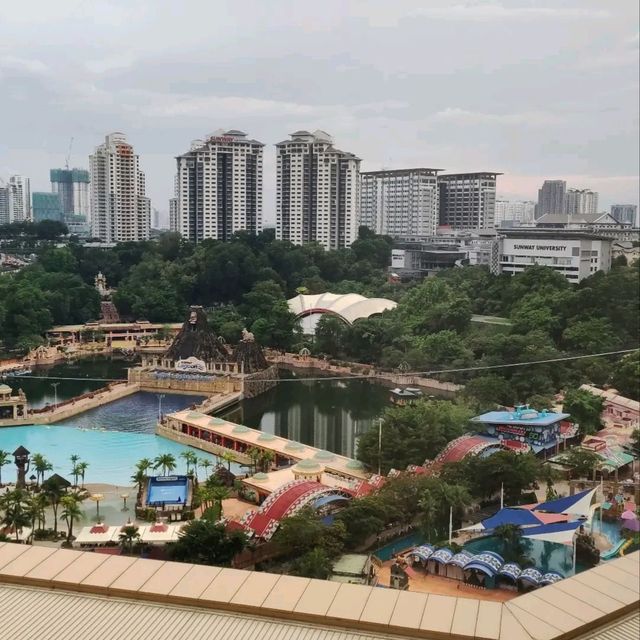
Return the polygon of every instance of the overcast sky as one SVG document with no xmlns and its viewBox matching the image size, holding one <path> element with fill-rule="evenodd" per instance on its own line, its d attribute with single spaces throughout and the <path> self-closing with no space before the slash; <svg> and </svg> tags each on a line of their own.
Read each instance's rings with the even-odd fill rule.
<svg viewBox="0 0 640 640">
<path fill-rule="evenodd" d="M 499 196 L 534 199 L 544 178 L 565 178 L 571 186 L 599 190 L 602 209 L 614 202 L 638 202 L 638 0 L 487 0 L 393 0 L 308 0 L 24 0 L 5 3 L 0 24 L 0 178 L 16 173 L 32 177 L 32 190 L 49 190 L 48 169 L 63 165 L 70 138 L 74 137 L 70 164 L 87 168 L 89 152 L 111 131 L 124 131 L 139 154 L 153 206 L 166 213 L 173 188 L 174 156 L 187 151 L 190 141 L 220 128 L 237 128 L 265 143 L 265 218 L 273 221 L 275 205 L 275 144 L 297 129 L 324 129 L 333 135 L 337 147 L 361 156 L 363 170 L 424 166 L 456 171 L 491 170 L 505 173 L 498 181 Z"/>
</svg>

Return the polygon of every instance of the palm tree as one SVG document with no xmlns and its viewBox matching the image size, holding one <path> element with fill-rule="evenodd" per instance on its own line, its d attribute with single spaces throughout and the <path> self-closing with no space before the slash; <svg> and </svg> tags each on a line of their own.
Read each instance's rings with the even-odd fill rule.
<svg viewBox="0 0 640 640">
<path fill-rule="evenodd" d="M 210 493 L 211 499 L 213 503 L 214 512 L 216 516 L 216 520 L 219 520 L 223 516 L 223 511 L 222 502 L 230 497 L 230 493 L 226 486 L 218 485 L 220 486 L 215 486 L 208 489 Z"/>
<path fill-rule="evenodd" d="M 141 458 L 136 465 L 136 469 L 140 470 L 145 476 L 148 470 L 153 468 L 154 462 L 147 458 Z"/>
<path fill-rule="evenodd" d="M 41 492 L 39 493 L 35 493 L 30 496 L 30 502 L 29 509 L 32 519 L 32 528 L 43 529 L 46 527 L 46 508 L 50 505 L 47 496 Z"/>
<path fill-rule="evenodd" d="M 74 479 L 74 486 L 77 487 L 78 485 L 78 478 L 80 474 L 80 470 L 79 465 L 76 461 L 73 465 L 71 473 Z"/>
<path fill-rule="evenodd" d="M 11 454 L 7 451 L 3 450 L 0 450 L 0 486 L 2 486 L 2 480 L 1 475 L 2 471 L 2 467 L 10 463 L 10 458 Z"/>
<path fill-rule="evenodd" d="M 212 465 L 211 461 L 205 458 L 201 458 L 203 459 L 200 459 L 200 466 L 204 469 L 205 473 L 205 481 L 209 475 L 208 470 Z"/>
<path fill-rule="evenodd" d="M 119 535 L 119 541 L 124 553 L 131 553 L 134 545 L 140 542 L 140 535 L 138 527 L 134 525 L 126 525 L 121 528 Z"/>
<path fill-rule="evenodd" d="M 267 472 L 270 470 L 271 466 L 275 459 L 275 453 L 269 450 L 265 450 L 261 452 L 259 460 L 260 465 L 263 472 Z"/>
<path fill-rule="evenodd" d="M 174 454 L 161 454 L 154 459 L 154 469 L 162 468 L 164 477 L 170 472 L 176 468 L 176 460 Z"/>
<path fill-rule="evenodd" d="M 42 487 L 44 494 L 47 498 L 52 508 L 54 519 L 54 532 L 57 536 L 58 518 L 58 509 L 61 499 L 64 494 L 63 488 L 56 482 L 53 476 L 42 483 Z"/>
<path fill-rule="evenodd" d="M 195 453 L 191 451 L 185 451 L 180 454 L 180 457 L 184 459 L 186 464 L 186 475 L 189 475 L 192 466 L 196 466 L 198 461 L 197 457 Z"/>
<path fill-rule="evenodd" d="M 258 462 L 260 461 L 262 454 L 261 450 L 255 447 L 249 447 L 246 452 L 247 456 L 251 459 L 253 468 L 253 473 L 256 473 L 258 468 Z"/>
<path fill-rule="evenodd" d="M 501 540 L 502 544 L 502 550 L 505 560 L 516 562 L 523 565 L 526 561 L 524 554 L 524 548 L 522 535 L 522 531 L 518 525 L 510 524 L 498 525 L 494 530 L 494 534 L 497 539 Z"/>
<path fill-rule="evenodd" d="M 74 454 L 70 456 L 70 460 L 73 466 L 74 465 L 80 460 L 80 456 L 76 454 Z"/>
<path fill-rule="evenodd" d="M 77 465 L 82 482 L 82 487 L 80 488 L 84 488 L 85 474 L 87 469 L 89 465 L 89 463 L 84 461 L 77 464 Z"/>
<path fill-rule="evenodd" d="M 138 468 L 131 477 L 131 481 L 137 485 L 137 495 L 136 504 L 140 504 L 143 490 L 143 485 L 147 477 L 143 471 Z"/>
<path fill-rule="evenodd" d="M 37 485 L 44 480 L 44 474 L 48 471 L 52 470 L 53 468 L 52 464 L 42 454 L 36 453 L 31 457 L 31 462 L 36 472 L 36 483 Z"/>
<path fill-rule="evenodd" d="M 227 467 L 229 472 L 230 472 L 230 467 L 232 462 L 235 462 L 235 457 L 232 451 L 226 451 L 221 454 L 221 459 L 227 463 Z"/>
<path fill-rule="evenodd" d="M 19 542 L 21 533 L 24 527 L 28 527 L 31 522 L 31 518 L 27 506 L 27 493 L 21 489 L 17 489 L 7 493 L 2 499 L 2 506 L 4 513 L 2 524 L 14 530 L 16 542 Z"/>
<path fill-rule="evenodd" d="M 429 490 L 425 490 L 422 495 L 419 501 L 419 506 L 421 514 L 421 528 L 423 533 L 427 539 L 428 542 L 431 542 L 431 534 L 433 530 L 433 522 L 436 512 L 436 502 L 432 494 Z"/>
<path fill-rule="evenodd" d="M 70 543 L 73 536 L 73 526 L 75 521 L 84 517 L 84 513 L 80 508 L 80 502 L 76 495 L 66 495 L 61 498 L 61 504 L 63 508 L 60 518 L 65 520 L 68 528 L 67 539 L 67 543 Z"/>
</svg>

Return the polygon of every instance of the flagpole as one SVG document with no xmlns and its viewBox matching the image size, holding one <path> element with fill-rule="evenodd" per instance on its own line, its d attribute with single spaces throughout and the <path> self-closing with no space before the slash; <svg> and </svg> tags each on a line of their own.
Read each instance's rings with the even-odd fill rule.
<svg viewBox="0 0 640 640">
<path fill-rule="evenodd" d="M 501 485 L 500 504 L 500 508 L 503 509 L 504 507 L 504 484 L 502 481 Z"/>
<path fill-rule="evenodd" d="M 576 535 L 574 532 L 573 541 L 573 575 L 575 575 L 576 571 L 576 560 L 577 552 Z"/>
<path fill-rule="evenodd" d="M 453 522 L 452 518 L 453 510 L 452 505 L 451 507 L 450 505 L 449 524 L 449 544 L 450 546 L 452 542 Z"/>
</svg>

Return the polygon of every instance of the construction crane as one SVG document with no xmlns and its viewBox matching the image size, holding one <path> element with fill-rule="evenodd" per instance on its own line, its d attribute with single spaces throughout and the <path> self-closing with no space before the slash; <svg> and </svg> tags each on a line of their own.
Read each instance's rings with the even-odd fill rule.
<svg viewBox="0 0 640 640">
<path fill-rule="evenodd" d="M 70 141 L 67 154 L 65 160 L 65 167 L 68 171 L 69 169 L 69 163 L 74 139 L 73 135 L 70 139 Z"/>
</svg>

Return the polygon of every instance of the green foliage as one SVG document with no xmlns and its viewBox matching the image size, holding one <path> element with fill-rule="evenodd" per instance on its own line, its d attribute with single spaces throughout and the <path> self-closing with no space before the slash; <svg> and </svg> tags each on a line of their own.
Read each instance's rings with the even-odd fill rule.
<svg viewBox="0 0 640 640">
<path fill-rule="evenodd" d="M 531 541 L 523 539 L 522 530 L 518 525 L 508 524 L 497 526 L 493 533 L 497 539 L 501 541 L 502 546 L 501 553 L 506 562 L 514 562 L 518 564 L 522 567 L 532 564 L 526 553 L 531 549 Z"/>
<path fill-rule="evenodd" d="M 282 520 L 274 537 L 274 541 L 286 556 L 299 556 L 315 549 L 321 549 L 327 558 L 332 558 L 340 554 L 343 550 L 346 533 L 343 523 L 337 521 L 330 526 L 324 525 L 317 514 L 311 508 L 303 508 L 298 513 Z"/>
<path fill-rule="evenodd" d="M 561 463 L 571 468 L 572 476 L 578 478 L 584 478 L 591 479 L 594 471 L 598 469 L 603 459 L 596 453 L 590 450 L 579 447 L 574 447 L 561 455 Z"/>
<path fill-rule="evenodd" d="M 382 451 L 380 457 L 378 443 L 378 429 L 372 429 L 362 435 L 359 441 L 357 454 L 359 459 L 372 469 L 376 469 L 380 460 L 383 473 L 388 472 L 392 468 L 403 470 L 410 464 L 422 465 L 426 459 L 433 459 L 444 447 L 447 443 L 463 434 L 467 430 L 469 420 L 473 413 L 469 407 L 443 400 L 423 400 L 407 406 L 390 408 L 385 412 L 382 430 Z"/>
<path fill-rule="evenodd" d="M 640 400 L 640 350 L 623 357 L 617 365 L 614 370 L 612 378 L 612 385 L 624 396 L 636 400 Z"/>
<path fill-rule="evenodd" d="M 331 575 L 332 567 L 331 561 L 325 551 L 321 548 L 316 548 L 310 550 L 293 562 L 291 569 L 290 574 L 303 577 L 325 580 Z"/>
<path fill-rule="evenodd" d="M 240 531 L 227 532 L 223 523 L 213 522 L 209 519 L 192 520 L 181 531 L 178 540 L 167 545 L 168 556 L 174 560 L 198 564 L 228 566 L 235 555 L 243 550 L 247 542 L 245 534 Z"/>
<path fill-rule="evenodd" d="M 593 394 L 588 391 L 579 389 L 570 389 L 565 395 L 563 406 L 563 410 L 570 415 L 572 420 L 579 425 L 580 437 L 591 434 L 600 429 L 602 425 L 601 419 L 601 415 L 603 407 L 603 402 L 602 398 Z"/>
</svg>

